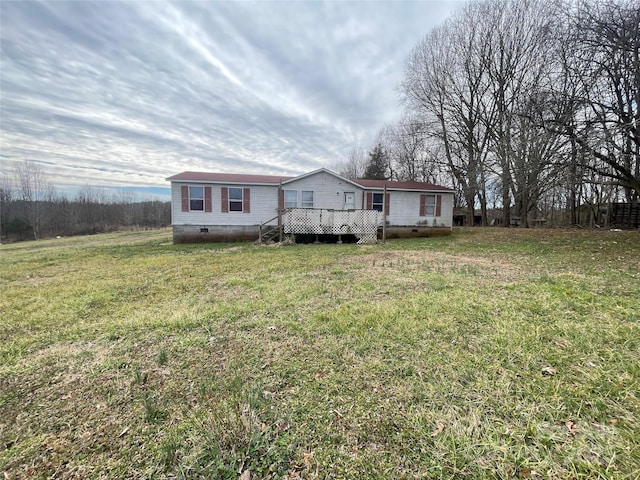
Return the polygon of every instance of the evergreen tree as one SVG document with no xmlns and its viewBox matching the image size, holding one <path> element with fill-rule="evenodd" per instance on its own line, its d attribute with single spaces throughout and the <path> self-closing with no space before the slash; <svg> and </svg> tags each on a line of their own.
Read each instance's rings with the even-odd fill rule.
<svg viewBox="0 0 640 480">
<path fill-rule="evenodd" d="M 388 156 L 382 144 L 378 143 L 370 153 L 369 151 L 369 161 L 363 178 L 366 179 L 385 180 L 389 179 L 388 173 Z"/>
</svg>

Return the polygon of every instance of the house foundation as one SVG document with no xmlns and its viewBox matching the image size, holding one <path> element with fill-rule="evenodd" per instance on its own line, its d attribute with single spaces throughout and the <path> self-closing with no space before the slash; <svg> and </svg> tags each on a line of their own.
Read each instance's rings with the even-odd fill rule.
<svg viewBox="0 0 640 480">
<path fill-rule="evenodd" d="M 259 226 L 255 225 L 244 226 L 234 225 L 173 225 L 173 243 L 221 242 L 250 241 L 255 241 L 259 234 Z"/>
</svg>

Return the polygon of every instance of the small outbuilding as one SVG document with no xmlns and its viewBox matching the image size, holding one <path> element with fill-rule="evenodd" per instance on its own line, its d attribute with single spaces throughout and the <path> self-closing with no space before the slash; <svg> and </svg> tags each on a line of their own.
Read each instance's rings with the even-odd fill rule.
<svg viewBox="0 0 640 480">
<path fill-rule="evenodd" d="M 184 172 L 168 178 L 171 183 L 171 206 L 174 243 L 200 241 L 231 241 L 265 239 L 270 236 L 290 235 L 300 237 L 320 239 L 325 236 L 354 236 L 360 242 L 376 241 L 384 226 L 387 239 L 405 236 L 426 236 L 450 234 L 453 222 L 454 191 L 448 188 L 428 183 L 354 179 L 348 179 L 326 169 L 320 169 L 295 177 L 196 172 Z"/>
<path fill-rule="evenodd" d="M 608 223 L 611 228 L 628 229 L 640 229 L 640 202 L 617 202 L 609 204 L 608 209 Z"/>
</svg>

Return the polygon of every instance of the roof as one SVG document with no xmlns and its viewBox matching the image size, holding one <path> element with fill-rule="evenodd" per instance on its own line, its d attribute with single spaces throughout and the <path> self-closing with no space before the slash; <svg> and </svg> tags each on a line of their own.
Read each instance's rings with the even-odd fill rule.
<svg viewBox="0 0 640 480">
<path fill-rule="evenodd" d="M 355 179 L 354 182 L 368 189 L 381 189 L 385 187 L 388 189 L 410 190 L 433 191 L 453 191 L 452 189 L 430 183 L 422 182 L 400 181 L 377 180 L 361 179 Z"/>
<path fill-rule="evenodd" d="M 279 176 L 256 175 L 246 174 L 234 174 L 207 172 L 193 172 L 187 171 L 167 178 L 168 181 L 183 181 L 202 182 L 225 183 L 260 184 L 277 184 L 281 181 L 289 180 L 295 177 Z"/>
<path fill-rule="evenodd" d="M 330 175 L 342 181 L 352 184 L 357 187 L 361 187 L 355 180 L 346 178 L 329 170 L 325 168 L 322 168 L 306 173 L 296 177 L 294 177 L 284 183 L 296 181 L 312 176 L 318 173 L 325 173 Z"/>
<path fill-rule="evenodd" d="M 449 188 L 425 182 L 411 182 L 380 180 L 356 179 L 347 179 L 325 169 L 324 168 L 295 177 L 287 176 L 277 176 L 242 174 L 233 174 L 209 172 L 183 172 L 167 178 L 168 181 L 196 182 L 213 183 L 268 185 L 277 185 L 281 182 L 285 182 L 295 180 L 309 176 L 322 171 L 329 173 L 366 189 L 381 189 L 385 188 L 395 190 L 435 191 L 452 192 L 453 190 Z"/>
</svg>

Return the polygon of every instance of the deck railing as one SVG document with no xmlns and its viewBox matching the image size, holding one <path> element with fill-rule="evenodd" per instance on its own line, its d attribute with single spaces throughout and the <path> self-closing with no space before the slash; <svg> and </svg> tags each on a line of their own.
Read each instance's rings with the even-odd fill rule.
<svg viewBox="0 0 640 480">
<path fill-rule="evenodd" d="M 259 227 L 259 243 L 263 242 L 266 236 L 278 229 L 278 239 L 282 240 L 283 235 L 307 234 L 316 235 L 355 235 L 359 243 L 373 243 L 377 241 L 378 227 L 382 226 L 383 216 L 382 212 L 375 210 L 356 209 L 344 210 L 309 208 L 290 208 L 264 222 Z M 269 224 L 279 219 L 278 226 Z"/>
<path fill-rule="evenodd" d="M 369 243 L 377 241 L 377 232 L 382 220 L 382 213 L 375 210 L 354 209 L 350 210 L 316 209 L 293 208 L 287 211 L 283 218 L 283 225 L 284 233 L 289 234 L 343 235 L 351 234 L 356 236 L 360 243 Z"/>
</svg>

